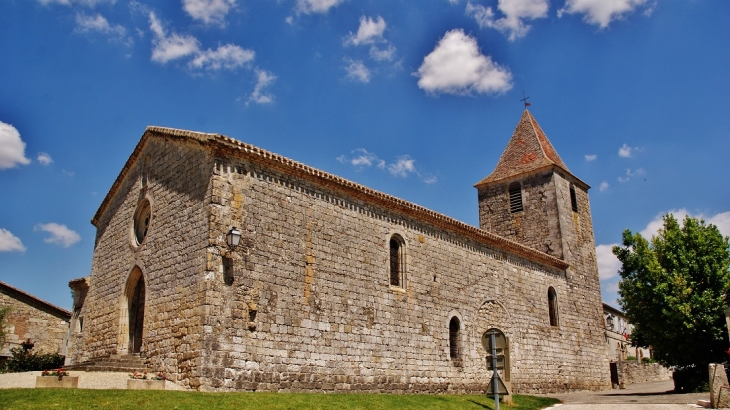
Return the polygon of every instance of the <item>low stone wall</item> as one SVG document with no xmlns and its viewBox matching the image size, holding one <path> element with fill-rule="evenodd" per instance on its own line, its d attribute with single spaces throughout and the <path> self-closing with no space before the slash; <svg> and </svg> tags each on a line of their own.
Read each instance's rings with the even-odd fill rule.
<svg viewBox="0 0 730 410">
<path fill-rule="evenodd" d="M 621 361 L 618 366 L 619 376 L 619 380 L 625 384 L 639 383 L 656 381 L 671 380 L 671 371 L 657 363 L 641 363 L 637 361 Z"/>
</svg>

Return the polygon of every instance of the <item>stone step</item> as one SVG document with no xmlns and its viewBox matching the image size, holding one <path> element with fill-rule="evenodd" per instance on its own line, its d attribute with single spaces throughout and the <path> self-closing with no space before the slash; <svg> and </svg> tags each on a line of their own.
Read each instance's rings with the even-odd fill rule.
<svg viewBox="0 0 730 410">
<path fill-rule="evenodd" d="M 142 373 L 152 373 L 155 371 L 147 367 L 144 360 L 137 354 L 127 354 L 123 355 L 112 355 L 106 358 L 99 358 L 76 364 L 64 367 L 69 370 L 97 372 L 124 372 L 131 373 L 135 372 Z"/>
<path fill-rule="evenodd" d="M 145 367 L 111 366 L 113 365 L 99 364 L 93 365 L 75 365 L 66 367 L 63 369 L 70 370 L 92 372 L 116 372 L 135 373 L 133 372 L 142 373 L 155 373 L 153 370 Z"/>
</svg>

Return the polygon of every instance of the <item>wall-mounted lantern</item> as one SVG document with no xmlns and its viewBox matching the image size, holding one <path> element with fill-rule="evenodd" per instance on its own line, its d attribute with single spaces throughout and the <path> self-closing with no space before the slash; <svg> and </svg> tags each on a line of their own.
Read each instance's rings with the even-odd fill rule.
<svg viewBox="0 0 730 410">
<path fill-rule="evenodd" d="M 608 315 L 607 319 L 606 320 L 607 324 L 609 329 L 612 330 L 614 329 L 614 319 L 613 315 Z"/>
<path fill-rule="evenodd" d="M 226 242 L 228 246 L 231 250 L 233 250 L 239 245 L 241 237 L 241 233 L 236 227 L 232 227 L 228 232 L 226 235 Z"/>
</svg>

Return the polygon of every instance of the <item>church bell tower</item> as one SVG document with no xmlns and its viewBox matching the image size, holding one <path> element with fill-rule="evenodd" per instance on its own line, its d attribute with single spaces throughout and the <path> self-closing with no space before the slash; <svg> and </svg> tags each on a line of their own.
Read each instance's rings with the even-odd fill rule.
<svg viewBox="0 0 730 410">
<path fill-rule="evenodd" d="M 529 111 L 525 110 L 494 171 L 475 185 L 478 191 L 480 228 L 510 239 L 568 262 L 574 274 L 595 276 L 596 287 L 598 282 L 594 240 L 588 194 L 589 186 L 571 173 Z"/>
</svg>

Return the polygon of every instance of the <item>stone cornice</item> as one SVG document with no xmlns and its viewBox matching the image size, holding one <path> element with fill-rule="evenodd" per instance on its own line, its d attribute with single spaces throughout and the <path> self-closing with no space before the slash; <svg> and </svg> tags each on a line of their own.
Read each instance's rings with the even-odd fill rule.
<svg viewBox="0 0 730 410">
<path fill-rule="evenodd" d="M 520 173 L 514 174 L 499 180 L 488 181 L 488 182 L 481 181 L 474 185 L 475 188 L 480 189 L 496 185 L 506 184 L 523 179 L 530 176 L 548 172 L 553 172 L 561 175 L 577 186 L 586 191 L 590 189 L 589 185 L 561 167 L 554 164 L 545 166 Z"/>
</svg>

